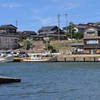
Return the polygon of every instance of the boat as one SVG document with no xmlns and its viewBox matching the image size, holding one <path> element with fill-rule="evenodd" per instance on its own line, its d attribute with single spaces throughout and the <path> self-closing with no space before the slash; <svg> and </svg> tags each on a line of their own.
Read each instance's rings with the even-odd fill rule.
<svg viewBox="0 0 100 100">
<path fill-rule="evenodd" d="M 34 53 L 30 55 L 28 56 L 30 57 L 25 57 L 23 60 L 23 62 L 56 62 L 57 61 L 57 57 L 51 54 L 45 53 L 47 54 L 43 53 Z"/>
<path fill-rule="evenodd" d="M 8 52 L 1 52 L 0 55 L 0 63 L 11 62 L 13 62 L 14 57 L 12 53 Z"/>
</svg>

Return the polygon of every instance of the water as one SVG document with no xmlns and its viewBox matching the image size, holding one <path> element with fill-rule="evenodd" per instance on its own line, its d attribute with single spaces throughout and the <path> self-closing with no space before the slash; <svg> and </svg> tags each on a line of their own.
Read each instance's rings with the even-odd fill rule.
<svg viewBox="0 0 100 100">
<path fill-rule="evenodd" d="M 22 62 L 16 63 L 17 62 L 13 63 L 0 63 L 0 75 L 5 76 L 19 78 L 21 79 L 21 83 L 2 84 L 0 86 L 0 100 L 100 100 L 100 62 L 64 62 L 46 63 L 20 63 Z"/>
</svg>

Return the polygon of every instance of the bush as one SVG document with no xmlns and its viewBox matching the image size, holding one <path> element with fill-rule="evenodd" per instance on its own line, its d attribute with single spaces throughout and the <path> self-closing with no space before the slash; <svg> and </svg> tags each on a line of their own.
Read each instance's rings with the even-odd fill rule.
<svg viewBox="0 0 100 100">
<path fill-rule="evenodd" d="M 28 40 L 24 40 L 22 44 L 23 48 L 27 50 L 34 47 L 34 45 L 32 45 L 32 43 Z"/>
</svg>

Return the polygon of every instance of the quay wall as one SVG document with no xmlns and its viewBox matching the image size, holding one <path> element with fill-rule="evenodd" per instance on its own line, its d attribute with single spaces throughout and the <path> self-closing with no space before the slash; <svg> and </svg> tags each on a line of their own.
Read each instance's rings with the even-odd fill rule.
<svg viewBox="0 0 100 100">
<path fill-rule="evenodd" d="M 99 54 L 97 57 L 97 55 L 95 56 L 87 55 L 83 56 L 85 55 L 81 56 L 82 55 L 78 56 L 74 55 L 75 56 L 58 56 L 57 59 L 58 62 L 99 62 L 100 60 Z"/>
</svg>

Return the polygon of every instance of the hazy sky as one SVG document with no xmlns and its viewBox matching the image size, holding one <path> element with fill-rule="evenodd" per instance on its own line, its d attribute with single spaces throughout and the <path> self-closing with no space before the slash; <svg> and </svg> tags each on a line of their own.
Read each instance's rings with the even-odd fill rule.
<svg viewBox="0 0 100 100">
<path fill-rule="evenodd" d="M 71 20 L 74 24 L 85 23 L 83 24 L 90 22 L 96 22 L 100 21 L 100 1 L 98 0 L 0 0 L 0 25 L 2 25 L 11 24 L 16 25 L 16 21 L 17 21 L 18 29 L 18 31 L 36 31 L 36 32 L 43 26 L 47 26 L 58 25 L 58 14 L 60 14 L 60 28 L 65 27 L 66 25 L 66 15 L 64 14 L 68 14 L 67 15 L 68 24 Z"/>
</svg>

